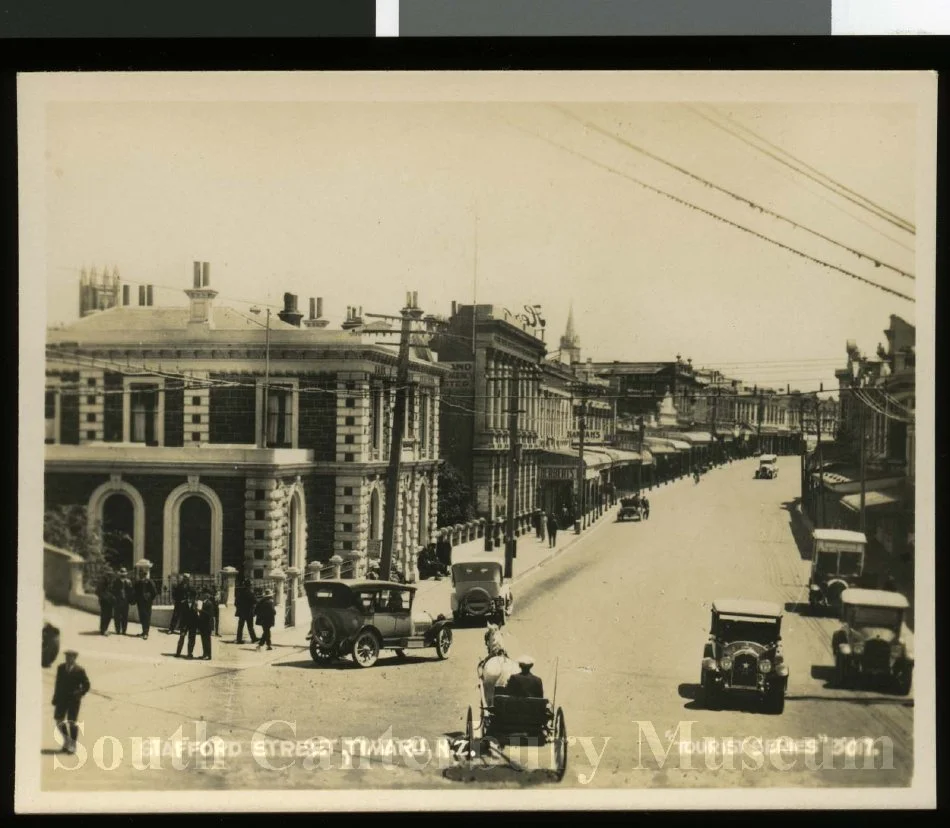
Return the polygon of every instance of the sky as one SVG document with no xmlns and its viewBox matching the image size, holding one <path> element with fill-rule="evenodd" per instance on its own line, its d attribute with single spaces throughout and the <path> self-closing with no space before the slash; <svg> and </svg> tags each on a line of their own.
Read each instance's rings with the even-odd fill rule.
<svg viewBox="0 0 950 828">
<path fill-rule="evenodd" d="M 915 273 L 914 236 L 829 191 L 735 137 L 743 126 L 895 215 L 915 223 L 916 109 L 904 103 L 486 103 L 255 101 L 50 103 L 46 123 L 46 240 L 48 325 L 76 319 L 80 267 L 117 267 L 124 281 L 155 284 L 155 304 L 185 304 L 194 260 L 208 261 L 219 301 L 245 311 L 253 304 L 279 306 L 285 290 L 299 295 L 301 311 L 311 296 L 324 297 L 324 313 L 337 328 L 350 304 L 375 313 L 397 313 L 408 290 L 416 290 L 423 310 L 448 315 L 452 300 L 496 304 L 513 310 L 539 303 L 547 320 L 546 341 L 555 349 L 572 306 L 583 357 L 601 360 L 671 360 L 676 354 L 751 383 L 808 390 L 835 387 L 834 370 L 846 364 L 845 343 L 851 338 L 872 355 L 893 313 L 915 323 L 914 304 L 813 262 L 637 184 L 631 177 L 803 252 L 911 296 L 915 283 L 706 186 L 585 125 L 590 124 L 889 265 Z"/>
</svg>

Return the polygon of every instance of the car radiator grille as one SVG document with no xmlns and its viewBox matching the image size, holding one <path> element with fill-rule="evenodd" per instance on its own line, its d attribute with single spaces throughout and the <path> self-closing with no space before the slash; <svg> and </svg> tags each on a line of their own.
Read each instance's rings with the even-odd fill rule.
<svg viewBox="0 0 950 828">
<path fill-rule="evenodd" d="M 732 685 L 738 687 L 752 687 L 756 686 L 757 680 L 757 659 L 751 655 L 739 655 L 734 660 L 732 674 Z"/>
<path fill-rule="evenodd" d="M 864 660 L 865 669 L 877 670 L 886 669 L 890 667 L 890 646 L 887 642 L 879 640 L 872 640 L 865 643 Z"/>
</svg>

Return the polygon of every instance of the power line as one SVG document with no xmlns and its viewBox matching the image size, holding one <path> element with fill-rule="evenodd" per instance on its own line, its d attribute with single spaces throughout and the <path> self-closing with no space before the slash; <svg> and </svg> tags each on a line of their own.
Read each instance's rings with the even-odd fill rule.
<svg viewBox="0 0 950 828">
<path fill-rule="evenodd" d="M 799 164 L 809 170 L 813 170 L 817 175 L 798 168 L 774 153 L 755 144 L 732 129 L 710 118 L 695 107 L 684 103 L 684 105 L 718 128 L 732 135 L 744 143 L 762 153 L 826 188 L 908 233 L 915 234 L 916 228 L 912 223 L 878 205 L 835 181 L 825 174 L 811 167 L 785 150 L 773 144 L 722 113 L 717 113 L 757 139 L 794 159 Z M 822 176 L 832 182 L 840 191 L 829 185 L 816 176 Z M 862 200 L 873 206 L 861 203 Z"/>
<path fill-rule="evenodd" d="M 798 229 L 803 230 L 823 240 L 839 247 L 860 258 L 873 263 L 877 267 L 884 267 L 906 278 L 915 279 L 914 274 L 882 261 L 877 257 L 863 252 L 783 215 L 717 184 L 647 150 L 609 131 L 590 121 L 582 119 L 563 107 L 553 104 L 551 106 L 587 127 L 649 158 L 665 165 L 703 184 L 727 195 L 743 204 L 787 223 Z"/>
<path fill-rule="evenodd" d="M 596 160 L 587 155 L 541 135 L 511 124 L 516 129 L 554 146 L 563 151 L 580 158 L 615 175 L 628 180 L 644 188 L 680 204 L 763 240 L 802 258 L 845 275 L 890 294 L 914 303 L 913 297 L 891 288 L 885 286 L 838 266 L 808 254 L 761 233 L 647 183 L 631 175 L 602 162 Z"/>
</svg>

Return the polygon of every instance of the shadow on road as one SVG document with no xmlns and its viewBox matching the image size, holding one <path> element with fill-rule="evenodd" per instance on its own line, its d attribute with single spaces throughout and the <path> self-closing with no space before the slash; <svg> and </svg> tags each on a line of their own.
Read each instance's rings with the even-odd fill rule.
<svg viewBox="0 0 950 828">
<path fill-rule="evenodd" d="M 810 534 L 798 516 L 796 507 L 800 504 L 800 499 L 796 498 L 795 500 L 783 502 L 780 507 L 789 513 L 789 530 L 795 542 L 802 560 L 811 561 L 812 545 Z"/>
<path fill-rule="evenodd" d="M 811 678 L 815 680 L 825 682 L 824 689 L 837 689 L 837 687 L 834 667 L 826 665 L 812 665 L 811 670 Z"/>
<path fill-rule="evenodd" d="M 452 782 L 508 785 L 520 787 L 557 782 L 557 775 L 553 770 L 546 768 L 521 766 L 494 743 L 490 749 L 487 744 L 481 748 L 481 755 L 470 759 L 464 758 L 467 746 L 464 732 L 452 732 L 442 734 L 459 760 L 456 764 L 442 771 L 442 777 Z M 541 755 L 538 759 L 550 756 L 550 751 L 541 750 Z"/>
<path fill-rule="evenodd" d="M 300 669 L 341 670 L 364 670 L 349 658 L 340 658 L 318 665 L 311 657 L 303 660 L 287 661 L 274 661 L 271 666 L 280 667 L 292 667 Z M 411 666 L 437 660 L 431 657 L 417 656 L 408 656 L 400 657 L 395 655 L 390 657 L 380 657 L 372 669 L 380 667 L 394 668 Z"/>
<path fill-rule="evenodd" d="M 784 605 L 784 611 L 787 613 L 792 613 L 804 616 L 812 616 L 817 615 L 811 606 L 808 602 L 786 602 Z"/>
<path fill-rule="evenodd" d="M 701 686 L 696 684 L 680 684 L 678 690 L 680 697 L 689 700 L 683 707 L 687 710 L 724 710 L 736 712 L 765 713 L 763 701 L 753 692 L 725 692 L 720 694 L 714 708 L 705 703 Z"/>
</svg>

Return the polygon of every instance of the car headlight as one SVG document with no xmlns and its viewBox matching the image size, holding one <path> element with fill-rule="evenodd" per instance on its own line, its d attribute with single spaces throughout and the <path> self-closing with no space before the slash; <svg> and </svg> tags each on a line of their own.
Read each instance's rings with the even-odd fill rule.
<svg viewBox="0 0 950 828">
<path fill-rule="evenodd" d="M 890 653 L 892 658 L 898 658 L 902 657 L 904 653 L 904 649 L 902 643 L 896 642 L 891 644 Z"/>
<path fill-rule="evenodd" d="M 858 641 L 853 644 L 852 650 L 855 655 L 859 655 L 863 654 L 864 648 L 864 642 Z"/>
<path fill-rule="evenodd" d="M 772 669 L 772 663 L 767 659 L 762 659 L 759 663 L 758 667 L 759 671 L 764 674 L 769 673 Z"/>
<path fill-rule="evenodd" d="M 722 669 L 727 671 L 731 669 L 733 665 L 733 661 L 731 657 L 727 656 L 723 656 L 720 660 L 720 666 Z"/>
</svg>

